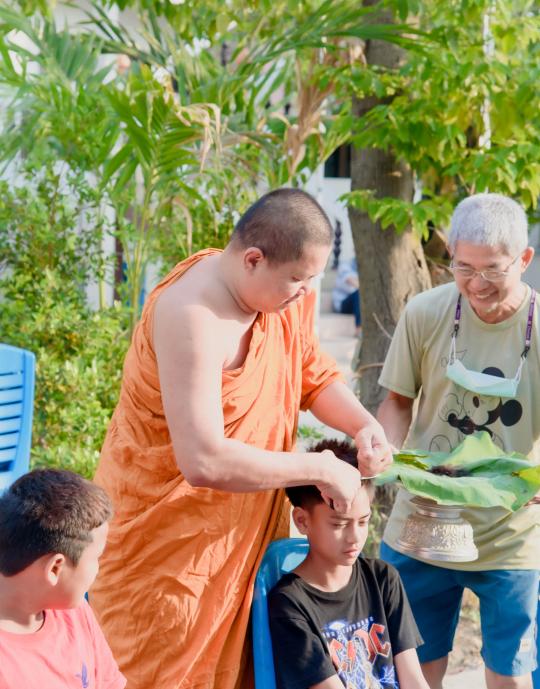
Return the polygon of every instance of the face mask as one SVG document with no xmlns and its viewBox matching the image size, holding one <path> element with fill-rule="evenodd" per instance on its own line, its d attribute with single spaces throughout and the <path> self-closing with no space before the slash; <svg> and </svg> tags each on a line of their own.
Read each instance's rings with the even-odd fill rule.
<svg viewBox="0 0 540 689">
<path fill-rule="evenodd" d="M 527 325 L 525 347 L 521 355 L 518 368 L 513 378 L 505 378 L 467 369 L 462 362 L 456 358 L 456 339 L 459 328 L 461 312 L 461 296 L 459 297 L 454 321 L 454 331 L 452 337 L 449 355 L 449 362 L 446 369 L 446 377 L 458 385 L 470 391 L 480 395 L 512 398 L 516 397 L 524 363 L 530 347 L 536 291 L 532 290 Z"/>
<path fill-rule="evenodd" d="M 512 398 L 516 397 L 518 387 L 521 377 L 522 368 L 526 357 L 521 357 L 520 363 L 514 379 L 506 378 L 467 369 L 456 357 L 454 352 L 454 359 L 450 358 L 446 370 L 446 377 L 458 385 L 472 392 L 487 396 L 492 396 Z M 453 337 L 452 342 L 455 351 L 455 340 Z"/>
</svg>

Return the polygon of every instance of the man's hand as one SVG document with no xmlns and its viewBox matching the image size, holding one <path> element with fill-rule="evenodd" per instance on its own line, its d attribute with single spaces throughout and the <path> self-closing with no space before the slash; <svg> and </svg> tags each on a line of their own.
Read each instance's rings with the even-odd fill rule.
<svg viewBox="0 0 540 689">
<path fill-rule="evenodd" d="M 377 421 L 373 420 L 372 422 L 360 429 L 354 437 L 354 441 L 358 451 L 358 465 L 361 475 L 368 477 L 376 476 L 382 472 L 393 462 L 392 449 L 385 435 L 383 428 Z"/>
<path fill-rule="evenodd" d="M 349 464 L 337 458 L 331 450 L 324 450 L 321 454 L 328 469 L 328 480 L 323 483 L 318 483 L 317 485 L 325 502 L 331 506 L 336 512 L 345 513 L 349 511 L 353 501 L 361 485 L 361 475 L 359 471 Z"/>
<path fill-rule="evenodd" d="M 526 506 L 528 506 L 536 504 L 540 504 L 540 490 L 536 495 L 531 498 L 525 505 Z"/>
</svg>

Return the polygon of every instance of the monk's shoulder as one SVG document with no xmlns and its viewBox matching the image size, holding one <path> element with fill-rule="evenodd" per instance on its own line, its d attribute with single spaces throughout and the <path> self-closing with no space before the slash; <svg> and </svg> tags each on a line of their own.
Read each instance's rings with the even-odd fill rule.
<svg viewBox="0 0 540 689">
<path fill-rule="evenodd" d="M 218 256 L 208 256 L 193 266 L 176 280 L 163 289 L 156 299 L 155 309 L 157 318 L 164 319 L 170 319 L 174 322 L 182 322 L 184 318 L 190 323 L 203 325 L 208 322 L 214 322 L 219 320 L 219 313 L 212 295 L 215 290 L 211 285 L 215 280 L 212 267 Z"/>
<path fill-rule="evenodd" d="M 210 353 L 214 352 L 216 356 L 220 356 L 219 349 L 221 320 L 210 306 L 198 300 L 185 298 L 185 293 L 176 289 L 176 283 L 163 291 L 156 301 L 154 312 L 152 332 L 153 345 L 157 353 L 167 351 L 173 356 L 187 357 L 186 361 L 190 361 L 194 357 L 209 355 L 208 348 L 209 343 L 213 343 Z"/>
</svg>

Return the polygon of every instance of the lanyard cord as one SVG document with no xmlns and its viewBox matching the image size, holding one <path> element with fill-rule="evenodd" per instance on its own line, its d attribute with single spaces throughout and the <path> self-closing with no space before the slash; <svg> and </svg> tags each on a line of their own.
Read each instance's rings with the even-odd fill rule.
<svg viewBox="0 0 540 689">
<path fill-rule="evenodd" d="M 522 360 L 526 358 L 530 348 L 532 337 L 532 329 L 534 317 L 534 311 L 536 296 L 536 291 L 531 288 L 531 295 L 527 321 L 525 341 L 525 345 L 520 357 Z M 460 293 L 458 297 L 454 318 L 454 322 L 452 338 L 454 350 L 454 357 L 455 355 L 455 341 L 460 328 L 461 310 L 461 301 L 462 297 Z"/>
</svg>

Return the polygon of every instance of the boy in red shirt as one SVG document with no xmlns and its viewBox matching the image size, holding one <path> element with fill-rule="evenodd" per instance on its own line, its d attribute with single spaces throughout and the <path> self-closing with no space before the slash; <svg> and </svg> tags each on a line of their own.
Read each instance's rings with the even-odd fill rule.
<svg viewBox="0 0 540 689">
<path fill-rule="evenodd" d="M 104 490 L 70 471 L 44 469 L 30 472 L 19 479 L 0 497 L 0 689 L 19 687 L 26 689 L 123 689 L 126 683 L 84 596 L 98 573 L 98 560 L 105 546 L 112 506 Z"/>
</svg>

